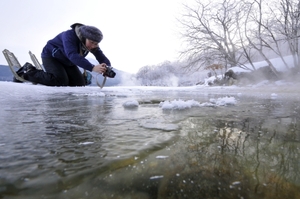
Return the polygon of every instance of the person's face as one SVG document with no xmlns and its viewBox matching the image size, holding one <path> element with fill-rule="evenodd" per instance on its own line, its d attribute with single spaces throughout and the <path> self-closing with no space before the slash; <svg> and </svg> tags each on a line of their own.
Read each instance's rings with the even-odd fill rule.
<svg viewBox="0 0 300 199">
<path fill-rule="evenodd" d="M 86 40 L 86 48 L 89 50 L 91 50 L 99 46 L 97 45 L 100 43 L 87 39 Z"/>
</svg>

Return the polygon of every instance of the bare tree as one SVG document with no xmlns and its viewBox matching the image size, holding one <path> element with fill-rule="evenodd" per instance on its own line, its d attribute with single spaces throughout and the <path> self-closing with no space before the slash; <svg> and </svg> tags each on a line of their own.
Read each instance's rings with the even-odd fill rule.
<svg viewBox="0 0 300 199">
<path fill-rule="evenodd" d="M 243 28 L 244 27 L 245 27 L 247 17 L 245 17 L 249 14 L 249 10 L 251 6 L 252 5 L 244 2 L 240 2 L 241 6 L 240 7 L 240 11 L 238 16 L 237 17 L 236 21 L 238 34 L 237 39 L 238 37 L 241 47 L 241 49 L 240 50 L 243 56 L 244 60 L 240 60 L 243 61 L 239 63 L 239 67 L 240 67 L 247 70 L 256 70 L 255 66 L 253 62 L 253 58 L 255 54 L 254 50 L 253 49 L 249 47 L 249 42 L 247 41 L 247 37 L 245 37 L 247 29 Z M 251 68 L 248 67 L 250 66 L 246 66 L 243 62 L 248 63 L 250 64 Z"/>
<path fill-rule="evenodd" d="M 240 1 L 234 0 L 223 0 L 216 2 L 205 3 L 199 0 L 195 0 L 195 5 L 191 6 L 185 5 L 184 6 L 186 12 L 179 21 L 185 31 L 181 34 L 188 46 L 181 52 L 181 56 L 187 58 L 189 63 L 186 68 L 197 70 L 215 64 L 222 64 L 227 70 L 227 67 L 238 66 L 245 69 L 252 70 L 256 70 L 253 61 L 253 57 L 259 58 L 265 60 L 273 73 L 279 76 L 277 71 L 270 59 L 269 52 L 271 52 L 282 60 L 286 68 L 290 68 L 284 58 L 286 51 L 283 51 L 282 41 L 287 41 L 291 52 L 294 57 L 295 65 L 300 67 L 299 57 L 300 55 L 298 42 L 300 27 L 300 0 L 280 0 L 280 2 L 269 0 L 244 0 Z"/>
<path fill-rule="evenodd" d="M 245 46 L 245 44 L 250 42 L 245 41 L 242 34 L 246 33 L 247 40 L 251 39 L 251 42 L 254 38 L 254 41 L 261 41 L 260 47 L 264 53 L 268 54 L 268 52 L 275 54 L 275 56 L 280 58 L 284 64 L 286 68 L 290 68 L 283 57 L 287 54 L 284 46 L 283 48 L 283 40 L 278 31 L 279 27 L 278 23 L 278 19 L 276 19 L 280 13 L 274 11 L 274 4 L 276 3 L 269 0 L 263 2 L 266 4 L 262 4 L 262 1 L 244 0 L 243 3 L 244 7 L 248 10 L 246 15 L 240 19 L 243 19 L 236 22 L 242 25 L 242 23 L 247 24 L 244 26 L 245 31 L 241 32 L 240 35 L 241 42 L 244 51 L 244 55 L 254 70 L 257 70 L 253 64 L 253 60 L 249 53 L 249 52 L 258 49 L 251 47 L 255 43 L 250 43 L 251 45 Z M 260 11 L 255 11 L 257 10 L 252 8 L 255 7 L 253 4 L 260 4 Z M 249 14 L 252 14 L 253 21 L 249 21 Z M 249 32 L 255 33 L 249 38 Z M 262 14 L 265 17 L 262 20 Z M 261 35 L 259 39 L 257 35 Z M 259 27 L 256 29 L 252 27 Z M 261 13 L 257 15 L 257 13 Z M 253 56 L 253 52 L 251 55 Z M 257 32 L 260 31 L 260 33 Z M 261 54 L 261 52 L 258 53 Z"/>
<path fill-rule="evenodd" d="M 176 71 L 174 67 L 171 62 L 167 61 L 164 62 L 158 65 L 149 66 L 145 66 L 140 69 L 136 75 L 137 80 L 139 80 L 141 85 L 146 86 L 170 86 L 172 82 L 170 80 L 170 76 L 175 76 L 175 73 Z"/>
<path fill-rule="evenodd" d="M 192 6 L 184 5 L 186 12 L 179 21 L 185 31 L 182 35 L 188 45 L 186 49 L 180 55 L 188 57 L 189 63 L 191 63 L 187 66 L 191 68 L 197 66 L 195 70 L 199 70 L 203 66 L 215 64 L 221 64 L 225 66 L 225 68 L 238 65 L 241 58 L 241 54 L 239 51 L 241 46 L 238 39 L 237 40 L 239 34 L 236 21 L 240 17 L 239 2 L 234 0 L 223 0 L 222 3 L 208 3 L 206 4 L 199 0 L 196 0 L 196 6 Z"/>
<path fill-rule="evenodd" d="M 246 18 L 245 29 L 245 35 L 248 41 L 252 48 L 253 48 L 262 56 L 269 66 L 274 74 L 278 76 L 278 73 L 276 69 L 268 57 L 266 56 L 265 52 L 265 48 L 267 45 L 270 49 L 270 44 L 266 41 L 266 38 L 264 34 L 265 27 L 267 27 L 264 22 L 265 22 L 263 18 L 263 5 L 262 0 L 253 0 L 253 2 L 249 4 L 251 5 L 248 14 Z M 251 28 L 249 28 L 248 23 L 252 24 L 256 24 Z"/>
<path fill-rule="evenodd" d="M 147 85 L 145 86 L 151 85 L 150 78 L 151 73 L 152 69 L 152 67 L 150 66 L 145 66 L 141 68 L 140 68 L 136 75 L 137 80 L 139 80 L 142 86 L 143 85 Z"/>
<path fill-rule="evenodd" d="M 277 22 L 279 28 L 278 29 L 279 34 L 281 34 L 283 39 L 287 41 L 290 52 L 292 54 L 294 62 L 294 66 L 299 68 L 300 66 L 299 58 L 300 54 L 299 49 L 300 24 L 300 0 L 280 0 L 277 5 L 277 10 L 273 9 L 272 12 L 277 14 L 273 15 Z"/>
</svg>

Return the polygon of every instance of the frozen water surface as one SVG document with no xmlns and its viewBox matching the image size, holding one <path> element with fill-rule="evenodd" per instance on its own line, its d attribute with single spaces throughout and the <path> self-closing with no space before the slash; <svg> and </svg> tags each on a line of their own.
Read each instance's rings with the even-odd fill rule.
<svg viewBox="0 0 300 199">
<path fill-rule="evenodd" d="M 0 198 L 167 198 L 299 198 L 300 178 L 300 123 L 299 86 L 284 84 L 277 86 L 227 87 L 106 87 L 102 90 L 97 87 L 72 88 L 50 87 L 28 84 L 18 84 L 10 82 L 0 82 L 0 172 Z"/>
</svg>

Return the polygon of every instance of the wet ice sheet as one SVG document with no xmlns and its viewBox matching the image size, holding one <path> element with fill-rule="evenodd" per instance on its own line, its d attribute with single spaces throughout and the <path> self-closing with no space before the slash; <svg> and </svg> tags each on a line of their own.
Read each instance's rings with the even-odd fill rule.
<svg viewBox="0 0 300 199">
<path fill-rule="evenodd" d="M 99 89 L 98 87 L 72 88 L 45 87 L 37 85 L 0 82 L 1 97 L 0 123 L 2 127 L 0 143 L 1 165 L 2 170 L 0 190 L 5 191 L 13 184 L 15 194 L 22 196 L 22 189 L 25 188 L 33 192 L 59 196 L 75 197 L 94 194 L 103 196 L 117 194 L 138 194 L 137 187 L 149 198 L 148 187 L 155 187 L 155 183 L 163 181 L 166 186 L 160 189 L 180 194 L 179 185 L 186 185 L 180 188 L 185 192 L 189 186 L 194 191 L 193 184 L 200 183 L 197 179 L 204 179 L 209 183 L 216 183 L 210 157 L 217 157 L 215 166 L 223 161 L 236 160 L 235 169 L 246 167 L 237 163 L 245 161 L 259 150 L 254 146 L 255 140 L 260 140 L 259 146 L 267 146 L 265 140 L 273 139 L 276 146 L 281 144 L 281 133 L 276 134 L 275 140 L 270 133 L 255 129 L 259 124 L 261 129 L 275 129 L 279 132 L 285 132 L 286 127 L 295 123 L 299 110 L 295 104 L 299 98 L 298 90 L 287 86 L 275 88 L 248 88 L 226 87 L 211 88 L 203 87 L 169 88 L 149 87 L 119 87 Z M 221 178 L 226 182 L 223 188 L 241 189 L 245 182 L 234 178 Z M 298 142 L 297 131 L 291 131 L 296 132 L 283 138 Z M 166 110 L 160 108 L 160 103 L 167 101 L 171 104 L 171 108 Z M 231 153 L 231 147 L 236 147 L 237 151 L 249 155 L 244 158 L 237 153 Z M 244 132 L 254 132 L 253 138 L 247 140 Z M 187 108 L 180 109 L 174 108 L 179 101 Z M 247 151 L 240 144 L 242 139 L 247 141 Z M 277 151 L 285 151 L 292 145 L 287 144 Z M 216 106 L 218 99 L 222 102 L 235 102 Z M 134 107 L 124 106 L 127 102 L 139 105 Z M 190 102 L 201 105 L 206 104 L 208 106 L 189 106 Z M 226 152 L 223 160 L 219 154 L 222 150 Z M 277 157 L 265 153 L 265 159 Z M 255 162 L 249 165 L 251 170 L 256 166 Z M 259 136 L 264 135 L 264 139 L 256 139 L 255 135 Z M 225 171 L 230 173 L 230 168 L 222 166 Z M 98 192 L 92 189 L 97 185 Z M 198 166 L 197 158 L 202 161 Z M 206 176 L 205 173 L 210 173 L 212 177 Z M 219 132 L 217 128 L 223 133 L 217 136 Z M 197 174 L 198 178 L 191 179 Z M 246 173 L 244 178 L 249 179 Z M 198 173 L 200 168 L 203 173 Z M 238 158 L 232 155 L 238 154 Z M 201 184 L 204 188 L 207 184 Z"/>
</svg>

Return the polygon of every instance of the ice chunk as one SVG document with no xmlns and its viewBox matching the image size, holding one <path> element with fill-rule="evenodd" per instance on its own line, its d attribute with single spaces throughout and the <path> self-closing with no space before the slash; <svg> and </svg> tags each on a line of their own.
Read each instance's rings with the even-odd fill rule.
<svg viewBox="0 0 300 199">
<path fill-rule="evenodd" d="M 170 156 L 156 156 L 157 159 L 165 159 L 169 157 Z"/>
<path fill-rule="evenodd" d="M 187 109 L 193 107 L 200 106 L 200 103 L 194 100 L 189 100 L 185 101 L 178 99 L 180 100 L 166 101 L 162 102 L 158 105 L 164 110 L 173 109 L 178 109 L 182 110 L 183 109 Z"/>
<path fill-rule="evenodd" d="M 135 108 L 139 106 L 139 102 L 136 100 L 131 100 L 124 102 L 123 105 L 124 108 Z"/>
<path fill-rule="evenodd" d="M 94 144 L 94 142 L 83 142 L 79 143 L 79 145 L 87 145 Z"/>
<path fill-rule="evenodd" d="M 165 176 L 161 175 L 159 176 L 154 176 L 150 177 L 150 180 L 163 178 Z"/>
</svg>

